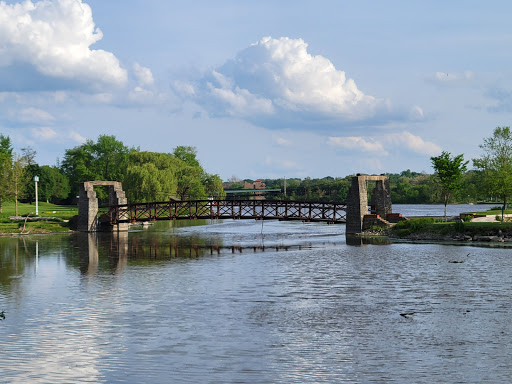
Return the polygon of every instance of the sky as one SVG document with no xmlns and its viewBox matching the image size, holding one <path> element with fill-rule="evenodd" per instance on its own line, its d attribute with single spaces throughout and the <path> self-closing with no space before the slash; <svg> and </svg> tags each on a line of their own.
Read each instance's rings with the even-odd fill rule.
<svg viewBox="0 0 512 384">
<path fill-rule="evenodd" d="M 318 1 L 286 0 L 174 1 L 36 0 L 30 1 L 0 1 L 0 133 L 10 137 L 16 153 L 29 146 L 37 151 L 36 162 L 56 166 L 64 157 L 66 151 L 105 134 L 114 136 L 128 146 L 147 151 L 170 152 L 178 145 L 195 146 L 203 168 L 224 178 L 341 177 L 352 174 L 398 173 L 404 170 L 433 173 L 430 158 L 446 151 L 470 160 L 483 154 L 479 145 L 499 126 L 512 125 L 512 40 L 512 2 L 450 1 Z"/>
</svg>

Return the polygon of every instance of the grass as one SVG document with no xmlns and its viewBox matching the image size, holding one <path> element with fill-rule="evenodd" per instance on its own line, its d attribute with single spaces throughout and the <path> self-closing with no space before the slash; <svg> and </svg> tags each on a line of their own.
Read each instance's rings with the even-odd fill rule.
<svg viewBox="0 0 512 384">
<path fill-rule="evenodd" d="M 432 218 L 420 218 L 400 222 L 390 229 L 390 233 L 398 237 L 406 237 L 412 234 L 430 234 L 447 235 L 456 234 L 479 235 L 493 235 L 498 233 L 498 231 L 512 233 L 512 222 L 445 222 L 437 221 Z"/>
<path fill-rule="evenodd" d="M 497 210 L 498 209 L 492 209 L 487 211 L 481 212 L 475 212 L 475 214 L 479 214 L 494 215 L 501 215 L 502 212 L 501 209 Z M 504 211 L 504 214 L 512 214 L 512 210 L 508 209 Z"/>
<path fill-rule="evenodd" d="M 78 207 L 74 206 L 68 206 L 58 205 L 42 202 L 38 204 L 39 217 L 47 217 L 50 219 L 38 221 L 27 221 L 25 225 L 24 220 L 12 220 L 8 218 L 15 215 L 15 202 L 2 202 L 2 213 L 0 213 L 0 233 L 7 234 L 36 233 L 65 232 L 70 230 L 69 225 L 67 221 L 78 214 Z M 26 216 L 35 217 L 35 204 L 18 203 L 18 216 Z"/>
</svg>

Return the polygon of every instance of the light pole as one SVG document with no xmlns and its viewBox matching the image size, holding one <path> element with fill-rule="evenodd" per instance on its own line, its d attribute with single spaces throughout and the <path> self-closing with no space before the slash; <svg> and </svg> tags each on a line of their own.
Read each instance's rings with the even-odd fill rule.
<svg viewBox="0 0 512 384">
<path fill-rule="evenodd" d="M 38 176 L 34 176 L 35 188 L 35 198 L 36 211 L 35 213 L 37 217 L 38 215 L 38 184 L 39 178 Z"/>
</svg>

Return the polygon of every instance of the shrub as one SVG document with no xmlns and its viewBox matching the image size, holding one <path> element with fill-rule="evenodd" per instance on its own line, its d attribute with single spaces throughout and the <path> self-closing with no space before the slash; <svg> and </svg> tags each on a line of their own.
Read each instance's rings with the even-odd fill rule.
<svg viewBox="0 0 512 384">
<path fill-rule="evenodd" d="M 465 215 L 467 216 L 464 216 L 462 220 L 467 223 L 467 222 L 471 222 L 473 220 L 473 216 L 469 215 Z"/>
<path fill-rule="evenodd" d="M 411 231 L 409 229 L 405 229 L 399 229 L 396 231 L 396 235 L 399 237 L 405 237 L 411 234 Z"/>
<path fill-rule="evenodd" d="M 457 222 L 453 223 L 453 226 L 456 232 L 463 233 L 465 232 L 465 226 L 464 222 L 460 221 L 461 222 Z"/>
<path fill-rule="evenodd" d="M 421 218 L 401 221 L 395 225 L 396 230 L 404 229 L 408 229 L 412 232 L 422 229 L 435 222 L 435 219 L 430 217 L 424 217 L 426 218 Z"/>
</svg>

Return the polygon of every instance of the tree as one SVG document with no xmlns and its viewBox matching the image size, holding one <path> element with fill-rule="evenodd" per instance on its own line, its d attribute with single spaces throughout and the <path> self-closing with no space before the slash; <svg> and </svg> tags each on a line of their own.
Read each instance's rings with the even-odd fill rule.
<svg viewBox="0 0 512 384">
<path fill-rule="evenodd" d="M 197 200 L 206 198 L 206 193 L 202 178 L 204 171 L 196 157 L 197 152 L 195 147 L 187 146 L 179 146 L 174 149 L 173 154 L 179 161 L 176 172 L 177 182 L 177 194 L 181 200 Z"/>
<path fill-rule="evenodd" d="M 13 150 L 11 146 L 10 138 L 0 133 L 0 214 L 2 211 L 2 202 L 7 196 L 8 189 L 10 173 L 12 168 L 12 152 Z"/>
<path fill-rule="evenodd" d="M 39 177 L 38 190 L 38 197 L 39 201 L 53 202 L 67 199 L 71 191 L 68 178 L 64 175 L 60 169 L 54 166 L 40 166 L 37 164 L 29 164 L 26 169 L 28 180 L 33 180 L 35 175 Z M 33 182 L 29 182 L 27 186 L 25 196 L 31 204 L 35 199 L 35 186 Z"/>
<path fill-rule="evenodd" d="M 200 164 L 196 157 L 197 155 L 197 151 L 195 147 L 189 146 L 179 146 L 174 149 L 173 154 L 174 156 L 188 165 L 194 167 L 200 167 Z"/>
<path fill-rule="evenodd" d="M 24 190 L 29 181 L 25 172 L 27 164 L 24 157 L 17 154 L 14 154 L 10 176 L 10 181 L 8 189 L 8 194 L 14 198 L 15 204 L 15 215 L 18 216 L 18 202 L 19 198 L 23 195 Z"/>
<path fill-rule="evenodd" d="M 226 193 L 223 188 L 222 180 L 219 175 L 215 174 L 215 175 L 204 173 L 202 178 L 202 182 L 204 186 L 206 193 L 209 198 L 220 199 L 225 199 Z"/>
<path fill-rule="evenodd" d="M 170 154 L 165 153 L 143 152 L 134 152 L 129 155 L 128 160 L 129 164 L 123 184 L 127 197 L 130 202 L 140 202 L 165 201 L 175 196 L 177 187 L 176 170 L 182 162 Z"/>
<path fill-rule="evenodd" d="M 89 139 L 83 144 L 72 149 L 66 150 L 61 167 L 64 173 L 69 179 L 72 190 L 74 194 L 78 193 L 79 184 L 85 181 L 94 180 L 122 181 L 126 172 L 128 155 L 138 150 L 133 148 L 129 148 L 115 138 L 116 136 L 100 135 L 96 143 Z M 99 190 L 98 197 L 105 198 L 104 193 Z"/>
<path fill-rule="evenodd" d="M 483 184 L 489 194 L 500 197 L 503 202 L 502 215 L 502 220 L 508 199 L 512 194 L 512 133 L 509 127 L 498 127 L 493 130 L 493 137 L 485 138 L 483 143 L 479 146 L 484 152 L 482 157 L 477 159 L 473 159 L 473 164 L 481 173 Z"/>
<path fill-rule="evenodd" d="M 447 205 L 453 193 L 459 190 L 462 186 L 463 177 L 467 169 L 468 160 L 465 162 L 462 154 L 452 158 L 449 152 L 443 151 L 441 155 L 436 157 L 431 157 L 432 165 L 435 171 L 434 176 L 439 186 L 444 206 L 444 219 L 446 222 L 447 210 Z"/>
</svg>

